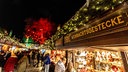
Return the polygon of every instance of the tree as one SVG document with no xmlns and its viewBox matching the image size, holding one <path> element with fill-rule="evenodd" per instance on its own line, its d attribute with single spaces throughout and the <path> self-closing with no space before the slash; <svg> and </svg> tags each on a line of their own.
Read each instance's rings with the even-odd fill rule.
<svg viewBox="0 0 128 72">
<path fill-rule="evenodd" d="M 55 32 L 56 31 L 56 27 L 54 23 L 49 21 L 49 20 L 44 18 L 40 18 L 40 19 L 36 21 L 37 20 L 31 20 L 33 19 L 30 20 L 29 18 L 29 21 L 26 21 L 30 23 L 27 23 L 25 30 L 25 35 L 26 37 L 30 37 L 36 42 L 40 44 L 43 44 L 45 40 L 46 40 L 52 36 Z"/>
</svg>

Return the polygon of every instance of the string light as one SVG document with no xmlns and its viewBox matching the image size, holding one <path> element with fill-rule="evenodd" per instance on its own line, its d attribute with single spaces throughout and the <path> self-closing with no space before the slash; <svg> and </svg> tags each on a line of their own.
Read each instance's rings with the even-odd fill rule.
<svg viewBox="0 0 128 72">
<path fill-rule="evenodd" d="M 109 8 L 110 7 L 106 6 L 105 5 L 104 10 L 108 10 Z"/>
<path fill-rule="evenodd" d="M 97 7 L 94 5 L 90 8 L 95 9 Z"/>
<path fill-rule="evenodd" d="M 20 47 L 25 47 L 25 45 L 21 43 L 20 42 L 13 39 L 14 38 L 9 38 L 11 37 L 0 33 L 0 41 L 1 41 L 5 44 L 10 44 L 8 45 L 12 44 L 10 45 L 16 45 Z M 7 41 L 6 43 L 4 42 Z"/>
</svg>

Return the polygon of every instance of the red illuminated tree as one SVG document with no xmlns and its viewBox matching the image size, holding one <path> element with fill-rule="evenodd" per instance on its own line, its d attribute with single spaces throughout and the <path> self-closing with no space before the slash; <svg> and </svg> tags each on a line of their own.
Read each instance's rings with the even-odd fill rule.
<svg viewBox="0 0 128 72">
<path fill-rule="evenodd" d="M 56 29 L 56 28 L 55 24 L 51 22 L 47 19 L 43 18 L 38 19 L 40 20 L 35 20 L 29 19 L 31 20 L 27 21 L 27 24 L 25 28 L 25 35 L 26 37 L 30 37 L 36 42 L 40 44 L 43 44 L 45 40 L 46 40 L 52 36 L 53 33 L 54 35 L 54 33 Z"/>
</svg>

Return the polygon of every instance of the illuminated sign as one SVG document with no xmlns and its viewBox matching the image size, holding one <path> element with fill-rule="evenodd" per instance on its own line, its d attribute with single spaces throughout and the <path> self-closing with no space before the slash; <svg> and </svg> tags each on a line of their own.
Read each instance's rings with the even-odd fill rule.
<svg viewBox="0 0 128 72">
<path fill-rule="evenodd" d="M 82 36 L 96 32 L 103 30 L 108 28 L 108 29 L 112 27 L 116 27 L 117 26 L 125 23 L 125 20 L 124 20 L 122 15 L 119 15 L 115 17 L 105 21 L 101 23 L 95 25 L 89 28 L 83 30 L 78 33 L 74 34 L 73 34 L 71 38 L 74 39 L 75 39 Z"/>
</svg>

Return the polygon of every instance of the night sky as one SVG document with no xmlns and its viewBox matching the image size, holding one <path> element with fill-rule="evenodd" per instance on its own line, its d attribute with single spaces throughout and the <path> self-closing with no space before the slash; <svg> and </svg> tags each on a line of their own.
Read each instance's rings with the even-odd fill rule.
<svg viewBox="0 0 128 72">
<path fill-rule="evenodd" d="M 13 30 L 13 35 L 16 35 L 17 38 L 22 38 L 23 36 L 25 26 L 26 22 L 25 24 L 25 19 L 30 18 L 38 19 L 41 18 L 47 18 L 51 20 L 53 22 L 58 25 L 59 24 L 63 24 L 71 18 L 76 12 L 77 11 L 83 6 L 86 1 L 87 0 L 0 0 L 0 27 L 1 27 L 7 30 L 8 31 Z"/>
</svg>

